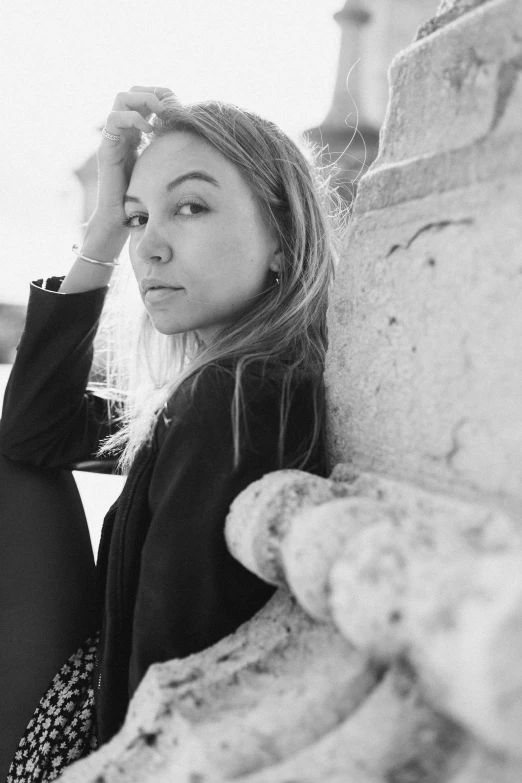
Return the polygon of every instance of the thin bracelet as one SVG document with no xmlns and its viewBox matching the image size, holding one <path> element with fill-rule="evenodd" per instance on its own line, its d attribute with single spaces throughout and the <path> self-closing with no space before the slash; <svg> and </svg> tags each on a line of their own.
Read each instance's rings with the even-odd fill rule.
<svg viewBox="0 0 522 783">
<path fill-rule="evenodd" d="M 90 263 L 99 265 L 106 266 L 114 267 L 120 265 L 120 262 L 115 259 L 111 262 L 112 261 L 102 261 L 91 258 L 86 256 L 79 252 L 78 245 L 74 244 L 72 248 L 73 253 L 79 258 Z"/>
</svg>

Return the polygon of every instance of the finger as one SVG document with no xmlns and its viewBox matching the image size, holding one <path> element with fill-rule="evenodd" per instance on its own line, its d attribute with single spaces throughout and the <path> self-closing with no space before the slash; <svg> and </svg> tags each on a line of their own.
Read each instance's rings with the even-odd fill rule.
<svg viewBox="0 0 522 783">
<path fill-rule="evenodd" d="M 161 111 L 162 105 L 159 98 L 152 93 L 146 92 L 128 92 L 126 93 L 122 92 L 117 94 L 112 110 L 114 111 L 131 110 L 139 111 L 140 114 L 147 119 L 152 113 Z"/>
<path fill-rule="evenodd" d="M 105 126 L 106 131 L 114 135 L 120 135 L 121 131 L 132 129 L 136 129 L 144 133 L 151 133 L 154 127 L 143 117 L 139 111 L 112 111 L 108 116 Z"/>
<path fill-rule="evenodd" d="M 166 88 L 157 86 L 135 86 L 131 88 L 130 92 L 151 92 L 157 96 L 161 100 L 167 97 L 175 95 L 174 93 L 170 88 Z"/>
<path fill-rule="evenodd" d="M 159 98 L 160 102 L 159 108 L 154 110 L 158 115 L 165 108 L 165 104 L 161 103 L 163 101 L 169 98 L 173 98 L 177 100 L 174 92 L 170 88 L 146 86 L 135 86 L 131 88 L 130 92 L 139 93 L 149 93 L 151 92 Z"/>
</svg>

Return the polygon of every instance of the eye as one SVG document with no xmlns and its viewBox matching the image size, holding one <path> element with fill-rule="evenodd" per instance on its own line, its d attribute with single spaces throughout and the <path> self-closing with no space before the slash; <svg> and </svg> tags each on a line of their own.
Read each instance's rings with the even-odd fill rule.
<svg viewBox="0 0 522 783">
<path fill-rule="evenodd" d="M 146 225 L 148 219 L 147 215 L 140 213 L 135 213 L 137 214 L 130 215 L 125 219 L 123 221 L 123 225 L 130 228 L 134 228 Z"/>
<path fill-rule="evenodd" d="M 179 205 L 177 212 L 182 216 L 191 218 L 196 216 L 204 212 L 208 211 L 207 207 L 200 203 L 195 201 L 188 201 Z"/>
</svg>

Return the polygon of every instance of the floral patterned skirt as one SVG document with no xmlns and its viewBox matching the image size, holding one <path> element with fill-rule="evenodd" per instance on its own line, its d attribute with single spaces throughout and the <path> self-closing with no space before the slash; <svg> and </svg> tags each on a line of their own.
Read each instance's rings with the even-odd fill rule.
<svg viewBox="0 0 522 783">
<path fill-rule="evenodd" d="M 37 783 L 54 780 L 73 761 L 84 757 L 97 748 L 96 725 L 92 676 L 99 640 L 99 634 L 87 640 L 69 659 L 54 678 L 50 687 L 41 700 L 20 742 L 9 770 L 7 783 Z"/>
</svg>

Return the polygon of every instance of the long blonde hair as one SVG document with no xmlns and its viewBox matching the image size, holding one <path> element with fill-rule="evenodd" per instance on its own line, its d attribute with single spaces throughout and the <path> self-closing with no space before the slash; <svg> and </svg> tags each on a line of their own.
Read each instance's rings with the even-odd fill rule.
<svg viewBox="0 0 522 783">
<path fill-rule="evenodd" d="M 324 417 L 323 369 L 327 345 L 327 304 L 338 256 L 338 242 L 343 226 L 343 210 L 330 183 L 331 171 L 327 172 L 315 163 L 313 151 L 303 144 L 303 150 L 274 124 L 234 105 L 211 101 L 182 105 L 174 98 L 164 101 L 165 109 L 155 121 L 151 140 L 178 131 L 191 133 L 208 142 L 236 166 L 249 185 L 282 250 L 280 282 L 261 295 L 252 307 L 216 335 L 211 344 L 204 345 L 193 331 L 168 336 L 157 332 L 140 302 L 135 305 L 141 312 L 131 338 L 123 311 L 108 303 L 104 327 L 99 334 L 105 348 L 105 393 L 112 401 L 109 409 L 121 428 L 100 447 L 100 454 L 119 452 L 119 470 L 127 472 L 141 446 L 151 440 L 156 422 L 175 390 L 191 376 L 196 380 L 203 368 L 231 359 L 236 382 L 231 411 L 234 440 L 235 466 L 240 458 L 240 428 L 243 400 L 242 374 L 253 363 L 261 363 L 269 373 L 279 373 L 281 381 L 279 455 L 282 460 L 286 424 L 294 381 L 305 375 L 313 378 L 315 424 L 306 448 L 294 466 L 303 466 L 323 435 Z M 110 300 L 125 302 L 124 312 L 130 313 L 126 280 L 120 280 L 111 292 Z M 114 329 L 120 331 L 120 340 L 114 341 Z"/>
</svg>

